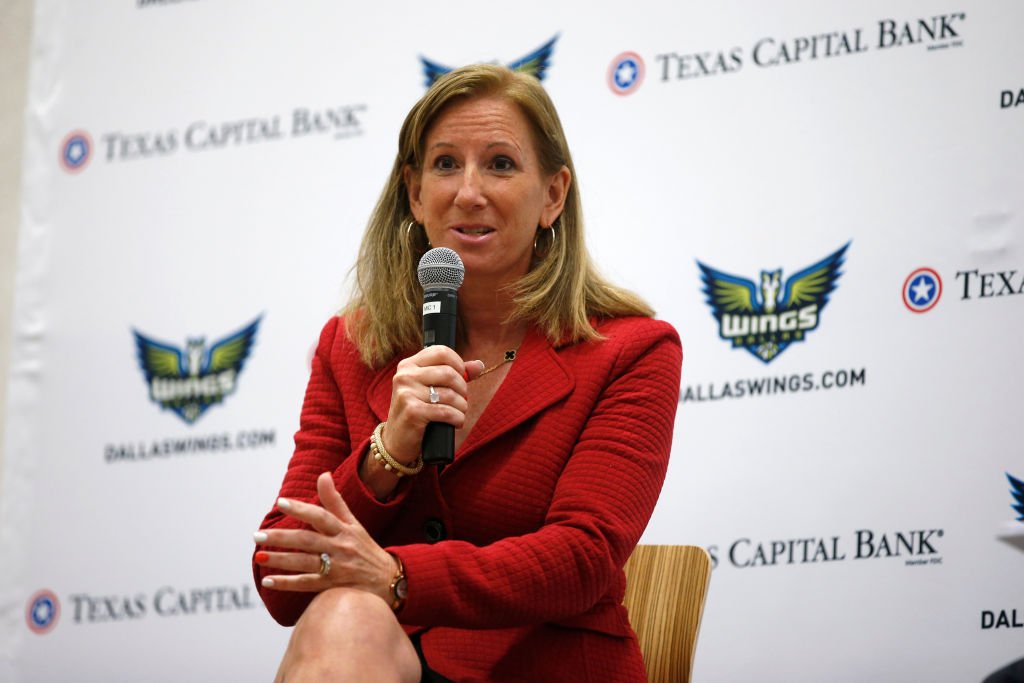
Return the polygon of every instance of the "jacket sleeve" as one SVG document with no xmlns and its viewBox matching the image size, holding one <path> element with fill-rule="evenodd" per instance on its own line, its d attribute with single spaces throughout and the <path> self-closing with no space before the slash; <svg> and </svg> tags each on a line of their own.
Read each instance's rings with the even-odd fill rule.
<svg viewBox="0 0 1024 683">
<path fill-rule="evenodd" d="M 374 538 L 392 521 L 407 497 L 407 489 L 401 486 L 387 502 L 379 502 L 358 476 L 358 468 L 368 448 L 368 437 L 352 444 L 346 418 L 343 398 L 332 369 L 332 359 L 335 353 L 355 353 L 354 347 L 344 339 L 344 320 L 334 317 L 325 325 L 312 361 L 311 372 L 300 417 L 300 427 L 295 436 L 295 448 L 278 496 L 319 504 L 315 481 L 321 473 L 331 470 L 336 487 L 353 513 Z M 272 617 L 284 626 L 295 623 L 315 594 L 279 591 L 262 587 L 260 582 L 265 575 L 282 572 L 261 567 L 252 562 L 257 589 Z M 293 529 L 310 528 L 305 524 L 280 513 L 275 505 L 265 517 L 259 528 Z"/>
<path fill-rule="evenodd" d="M 603 391 L 590 414 L 560 476 L 543 526 L 534 533 L 503 539 L 481 548 L 458 540 L 393 548 L 405 563 L 409 584 L 409 597 L 399 618 L 407 624 L 472 628 L 494 628 L 553 621 L 575 626 L 573 619 L 589 611 L 621 581 L 621 569 L 649 521 L 666 475 L 678 399 L 682 352 L 677 334 L 668 324 L 649 322 L 635 333 L 627 330 Z M 609 597 L 617 609 L 622 595 Z"/>
</svg>

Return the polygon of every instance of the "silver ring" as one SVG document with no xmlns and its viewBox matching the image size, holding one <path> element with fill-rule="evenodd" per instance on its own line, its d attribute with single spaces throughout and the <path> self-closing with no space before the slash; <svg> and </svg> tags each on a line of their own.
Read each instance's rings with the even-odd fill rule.
<svg viewBox="0 0 1024 683">
<path fill-rule="evenodd" d="M 326 577 L 330 573 L 331 567 L 331 558 L 329 554 L 324 552 L 320 554 L 320 562 L 319 575 Z"/>
<path fill-rule="evenodd" d="M 439 395 L 437 391 L 433 386 L 429 386 L 429 402 L 432 404 L 437 404 L 439 401 Z"/>
</svg>

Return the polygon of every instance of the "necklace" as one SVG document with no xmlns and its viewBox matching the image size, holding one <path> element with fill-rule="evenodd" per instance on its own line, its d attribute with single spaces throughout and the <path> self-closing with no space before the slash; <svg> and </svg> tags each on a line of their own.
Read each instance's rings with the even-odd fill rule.
<svg viewBox="0 0 1024 683">
<path fill-rule="evenodd" d="M 517 349 L 512 349 L 504 351 L 504 359 L 499 363 L 489 368 L 485 368 L 475 379 L 479 379 L 484 376 L 496 370 L 504 365 L 512 362 L 516 359 Z"/>
</svg>

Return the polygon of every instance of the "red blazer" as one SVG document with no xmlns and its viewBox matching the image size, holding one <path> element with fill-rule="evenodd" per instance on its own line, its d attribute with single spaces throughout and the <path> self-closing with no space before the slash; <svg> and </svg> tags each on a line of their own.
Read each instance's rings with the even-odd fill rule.
<svg viewBox="0 0 1024 683">
<path fill-rule="evenodd" d="M 665 479 L 680 385 L 681 347 L 676 331 L 667 323 L 641 317 L 602 321 L 596 328 L 606 339 L 554 347 L 537 331 L 528 333 L 502 385 L 446 469 L 427 468 L 417 477 L 402 478 L 393 498 L 380 503 L 356 474 L 375 425 L 387 419 L 395 361 L 375 372 L 363 364 L 344 332 L 344 322 L 336 317 L 324 327 L 314 359 L 293 455 L 279 495 L 316 502 L 315 477 L 328 470 L 351 510 L 380 544 L 401 557 L 407 572 L 409 595 L 399 617 L 409 633 L 421 631 L 424 654 L 431 668 L 456 681 L 646 681 L 642 658 L 622 602 L 625 584 L 622 568 L 648 522 Z M 262 588 L 260 582 L 265 570 L 254 564 L 257 588 L 273 618 L 285 625 L 293 625 L 313 596 Z M 260 528 L 298 527 L 298 523 L 272 509 Z"/>
</svg>

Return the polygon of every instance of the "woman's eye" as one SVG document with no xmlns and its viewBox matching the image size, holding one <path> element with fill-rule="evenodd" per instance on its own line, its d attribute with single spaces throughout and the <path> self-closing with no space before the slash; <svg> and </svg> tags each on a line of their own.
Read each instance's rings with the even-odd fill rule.
<svg viewBox="0 0 1024 683">
<path fill-rule="evenodd" d="M 515 169 L 515 163 L 509 158 L 504 156 L 500 156 L 495 158 L 492 164 L 493 168 L 497 171 L 510 171 Z"/>
<path fill-rule="evenodd" d="M 438 170 L 452 170 L 457 167 L 453 158 L 449 156 L 439 156 L 434 162 L 434 168 Z"/>
</svg>

